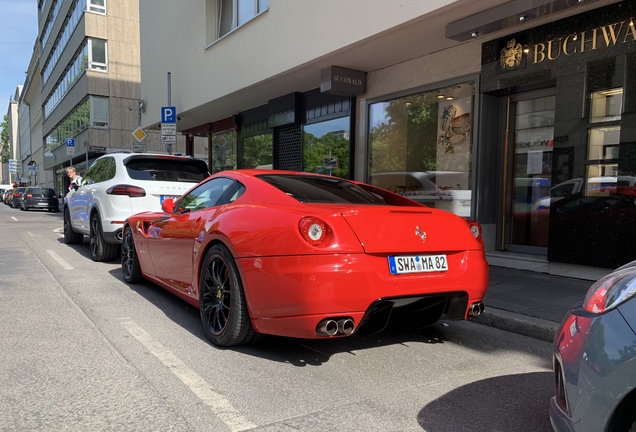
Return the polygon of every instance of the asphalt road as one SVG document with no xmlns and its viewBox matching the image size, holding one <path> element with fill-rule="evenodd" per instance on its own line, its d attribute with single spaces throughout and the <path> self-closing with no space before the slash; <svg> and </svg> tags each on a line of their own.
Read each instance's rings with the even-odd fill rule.
<svg viewBox="0 0 636 432">
<path fill-rule="evenodd" d="M 68 246 L 63 243 L 61 213 L 22 211 L 0 204 L 0 431 L 371 431 L 485 431 L 549 432 L 548 405 L 554 389 L 551 367 L 551 344 L 470 322 L 444 322 L 418 332 L 387 331 L 370 337 L 329 340 L 304 340 L 269 337 L 255 345 L 222 350 L 209 344 L 202 333 L 197 310 L 153 284 L 126 285 L 118 263 L 94 263 L 89 257 L 88 244 Z"/>
</svg>

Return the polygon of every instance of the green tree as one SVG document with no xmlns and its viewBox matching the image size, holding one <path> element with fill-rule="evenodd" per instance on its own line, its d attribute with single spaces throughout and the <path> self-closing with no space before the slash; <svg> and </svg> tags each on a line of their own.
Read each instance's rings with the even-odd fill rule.
<svg viewBox="0 0 636 432">
<path fill-rule="evenodd" d="M 349 170 L 349 154 L 350 140 L 333 133 L 327 133 L 319 138 L 310 133 L 306 132 L 303 135 L 303 169 L 308 172 L 312 172 L 328 174 L 343 178 L 348 178 Z M 332 157 L 336 159 L 338 167 L 333 169 L 324 169 L 324 158 Z"/>
<path fill-rule="evenodd" d="M 242 161 L 243 168 L 253 168 L 264 165 L 268 165 L 273 163 L 272 151 L 273 149 L 273 137 L 271 133 L 250 137 L 243 139 L 243 163 Z"/>
<path fill-rule="evenodd" d="M 8 163 L 10 158 L 9 137 L 9 130 L 8 115 L 4 115 L 2 123 L 0 123 L 0 163 Z"/>
</svg>

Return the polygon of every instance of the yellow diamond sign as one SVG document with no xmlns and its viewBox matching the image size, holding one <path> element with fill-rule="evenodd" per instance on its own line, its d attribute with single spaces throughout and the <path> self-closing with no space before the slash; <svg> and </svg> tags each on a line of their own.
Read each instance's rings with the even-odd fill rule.
<svg viewBox="0 0 636 432">
<path fill-rule="evenodd" d="M 140 143 L 149 135 L 140 127 L 139 127 L 133 131 L 132 134 L 138 143 Z"/>
</svg>

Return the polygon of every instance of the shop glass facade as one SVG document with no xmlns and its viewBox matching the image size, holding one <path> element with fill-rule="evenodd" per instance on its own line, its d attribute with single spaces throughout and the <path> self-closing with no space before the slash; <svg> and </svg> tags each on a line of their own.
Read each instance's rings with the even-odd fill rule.
<svg viewBox="0 0 636 432">
<path fill-rule="evenodd" d="M 370 183 L 405 196 L 432 207 L 448 210 L 462 217 L 471 217 L 471 191 L 475 84 L 471 81 L 454 85 L 369 104 L 369 159 L 368 171 Z"/>
<path fill-rule="evenodd" d="M 347 179 L 350 171 L 349 167 L 350 155 L 350 116 L 304 126 L 303 129 L 302 157 L 303 163 L 303 171 L 331 175 Z"/>
<path fill-rule="evenodd" d="M 632 17 L 636 16 L 636 2 L 619 2 L 485 43 L 482 47 L 482 71 L 480 89 L 487 108 L 482 111 L 481 136 L 498 136 L 499 169 L 486 180 L 499 188 L 498 211 L 491 219 L 497 226 L 497 249 L 545 255 L 548 261 L 597 267 L 614 268 L 636 259 L 636 232 L 631 225 L 636 218 L 636 58 L 636 29 Z"/>
<path fill-rule="evenodd" d="M 270 132 L 262 134 L 243 138 L 242 143 L 242 168 L 262 168 L 271 169 L 273 164 L 273 134 Z"/>
<path fill-rule="evenodd" d="M 236 132 L 233 130 L 229 130 L 213 134 L 210 138 L 209 142 L 212 147 L 212 157 L 210 171 L 211 174 L 226 170 L 237 169 L 237 151 Z"/>
</svg>

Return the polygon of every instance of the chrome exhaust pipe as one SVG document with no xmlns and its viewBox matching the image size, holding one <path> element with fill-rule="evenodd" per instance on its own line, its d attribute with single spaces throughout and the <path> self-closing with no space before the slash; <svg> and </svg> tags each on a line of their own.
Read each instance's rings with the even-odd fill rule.
<svg viewBox="0 0 636 432">
<path fill-rule="evenodd" d="M 318 323 L 316 330 L 317 335 L 322 336 L 333 336 L 337 334 L 339 328 L 338 324 L 335 320 L 331 319 L 326 319 Z"/>
<path fill-rule="evenodd" d="M 338 333 L 348 335 L 352 333 L 355 327 L 355 325 L 353 319 L 349 318 L 345 318 L 337 321 L 338 327 Z"/>
<path fill-rule="evenodd" d="M 485 308 L 483 302 L 476 302 L 471 305 L 469 309 L 468 314 L 470 317 L 476 317 L 480 315 L 484 312 Z"/>
</svg>

